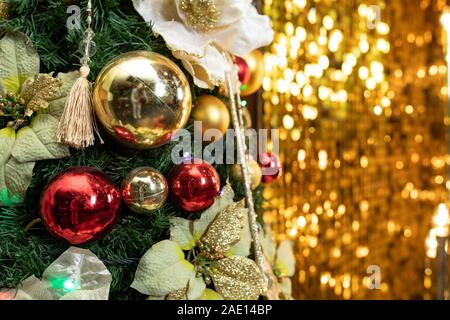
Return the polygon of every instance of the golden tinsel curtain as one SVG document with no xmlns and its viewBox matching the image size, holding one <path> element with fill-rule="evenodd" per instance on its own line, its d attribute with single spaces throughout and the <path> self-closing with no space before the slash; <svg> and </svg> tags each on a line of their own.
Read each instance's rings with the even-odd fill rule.
<svg viewBox="0 0 450 320">
<path fill-rule="evenodd" d="M 272 18 L 276 34 L 275 41 L 265 54 L 266 76 L 264 83 L 264 127 L 280 129 L 280 153 L 285 173 L 277 183 L 267 186 L 264 194 L 267 199 L 264 220 L 272 225 L 278 239 L 292 239 L 295 244 L 297 274 L 293 280 L 295 298 L 307 299 L 430 298 L 433 293 L 433 271 L 425 253 L 425 239 L 430 228 L 433 211 L 437 204 L 447 199 L 446 182 L 447 150 L 445 116 L 448 89 L 446 85 L 445 38 L 439 19 L 446 4 L 444 0 L 393 0 L 389 1 L 349 0 L 264 0 L 263 11 Z M 369 289 L 370 267 L 380 268 L 380 287 Z"/>
</svg>

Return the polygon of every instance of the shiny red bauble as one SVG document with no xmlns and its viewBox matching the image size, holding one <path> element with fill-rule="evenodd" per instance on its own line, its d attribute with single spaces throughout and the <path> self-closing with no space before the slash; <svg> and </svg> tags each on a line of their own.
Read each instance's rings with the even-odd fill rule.
<svg viewBox="0 0 450 320">
<path fill-rule="evenodd" d="M 250 68 L 248 64 L 244 59 L 239 57 L 235 57 L 234 60 L 235 63 L 238 69 L 238 73 L 239 81 L 242 83 L 240 84 L 245 84 L 249 81 L 251 76 L 251 72 Z"/>
<path fill-rule="evenodd" d="M 51 234 L 67 241 L 73 245 L 79 245 L 93 240 L 102 235 L 111 228 L 117 220 L 120 212 L 121 198 L 119 189 L 110 181 L 106 175 L 96 168 L 88 167 L 74 167 L 61 172 L 50 181 L 45 188 L 41 197 L 40 206 L 40 214 L 43 223 Z"/>
<path fill-rule="evenodd" d="M 193 160 L 188 162 L 175 166 L 170 173 L 168 179 L 171 199 L 179 206 L 188 212 L 195 212 L 204 210 L 210 207 L 214 202 L 220 191 L 220 179 L 216 170 L 209 164 L 203 161 L 196 165 Z"/>
<path fill-rule="evenodd" d="M 260 156 L 259 163 L 262 170 L 262 182 L 266 184 L 272 183 L 278 179 L 281 175 L 282 171 L 282 167 L 281 162 L 278 155 L 268 152 L 261 154 Z"/>
</svg>

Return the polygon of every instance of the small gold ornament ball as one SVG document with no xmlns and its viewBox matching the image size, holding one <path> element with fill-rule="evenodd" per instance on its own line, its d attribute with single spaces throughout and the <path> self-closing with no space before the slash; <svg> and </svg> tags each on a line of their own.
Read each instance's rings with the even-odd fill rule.
<svg viewBox="0 0 450 320">
<path fill-rule="evenodd" d="M 261 184 L 262 178 L 262 171 L 259 165 L 255 160 L 251 158 L 248 162 L 249 172 L 250 170 L 251 185 L 251 189 L 254 190 Z M 243 182 L 244 180 L 243 181 L 242 169 L 240 164 L 234 164 L 231 169 L 231 174 L 232 176 L 235 180 Z"/>
<path fill-rule="evenodd" d="M 156 170 L 150 167 L 141 167 L 130 172 L 125 178 L 122 183 L 122 187 L 121 192 L 124 203 L 133 211 L 137 213 L 149 213 L 160 208 L 166 201 L 168 196 L 168 185 L 166 180 L 163 175 Z"/>
<path fill-rule="evenodd" d="M 157 147 L 170 141 L 174 133 L 185 126 L 189 118 L 192 105 L 192 99 L 190 87 L 187 78 L 178 66 L 169 59 L 159 54 L 145 51 L 135 51 L 121 55 L 105 66 L 98 76 L 93 92 L 93 100 L 95 112 L 99 121 L 108 133 L 117 141 L 125 146 L 136 149 L 149 149 Z"/>
<path fill-rule="evenodd" d="M 250 112 L 248 108 L 243 108 L 242 110 L 243 114 L 244 126 L 245 129 L 249 129 L 252 128 L 253 124 L 252 117 Z"/>
<path fill-rule="evenodd" d="M 243 57 L 243 58 L 247 63 L 249 67 L 250 71 L 250 78 L 247 83 L 242 85 L 241 90 L 241 96 L 243 97 L 251 95 L 257 92 L 261 88 L 265 72 L 264 56 L 260 50 L 254 50 L 249 54 Z"/>
<path fill-rule="evenodd" d="M 221 100 L 216 97 L 209 95 L 205 95 L 200 97 L 199 97 L 196 103 L 192 112 L 192 118 L 196 121 L 202 121 L 202 134 L 205 134 L 206 131 L 210 129 L 216 129 L 220 131 L 223 137 L 230 125 L 230 115 L 228 110 L 225 104 Z"/>
</svg>

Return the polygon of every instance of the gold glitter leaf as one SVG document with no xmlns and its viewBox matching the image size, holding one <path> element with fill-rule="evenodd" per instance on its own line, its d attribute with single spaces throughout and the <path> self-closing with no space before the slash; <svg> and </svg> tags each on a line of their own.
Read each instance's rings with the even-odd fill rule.
<svg viewBox="0 0 450 320">
<path fill-rule="evenodd" d="M 0 20 L 4 19 L 8 19 L 10 14 L 10 12 L 9 11 L 11 6 L 10 3 L 5 2 L 2 0 L 0 0 Z"/>
<path fill-rule="evenodd" d="M 22 98 L 24 98 L 27 103 L 27 107 L 28 109 L 36 111 L 40 109 L 45 109 L 49 106 L 49 101 L 55 96 L 59 89 L 63 84 L 62 80 L 58 78 L 54 78 L 51 74 L 39 74 L 25 82 L 22 92 Z"/>
<path fill-rule="evenodd" d="M 232 186 L 228 184 L 224 186 L 224 187 L 220 196 L 216 198 L 213 205 L 202 213 L 200 219 L 194 221 L 193 226 L 193 237 L 196 242 L 201 239 L 204 234 L 209 226 L 212 222 L 222 210 L 226 209 L 229 205 L 233 203 L 234 193 Z"/>
<path fill-rule="evenodd" d="M 187 287 L 185 287 L 185 288 L 177 290 L 168 294 L 166 298 L 166 300 L 187 300 Z"/>
<path fill-rule="evenodd" d="M 214 284 L 216 291 L 226 300 L 256 300 L 266 289 L 262 276 L 255 262 L 247 258 L 239 256 L 234 256 L 214 262 L 211 266 L 211 278 Z"/>
<path fill-rule="evenodd" d="M 215 260 L 224 258 L 226 253 L 230 250 L 231 247 L 239 241 L 242 233 L 245 210 L 243 207 L 243 202 L 233 203 L 221 211 L 210 225 L 205 233 L 199 242 L 199 245 L 202 255 L 211 260 Z"/>
</svg>

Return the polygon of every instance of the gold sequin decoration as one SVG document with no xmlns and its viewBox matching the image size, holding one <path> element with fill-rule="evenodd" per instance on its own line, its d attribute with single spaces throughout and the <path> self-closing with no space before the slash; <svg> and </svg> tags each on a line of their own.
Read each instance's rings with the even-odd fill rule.
<svg viewBox="0 0 450 320">
<path fill-rule="evenodd" d="M 247 258 L 240 256 L 234 256 L 215 262 L 211 267 L 211 277 L 217 292 L 223 296 L 225 300 L 256 300 L 265 290 L 265 286 L 263 278 L 255 262 Z"/>
<path fill-rule="evenodd" d="M 185 17 L 189 25 L 194 29 L 198 31 L 205 32 L 212 30 L 217 24 L 220 18 L 220 13 L 218 10 L 214 0 L 181 0 L 179 8 Z"/>
<path fill-rule="evenodd" d="M 47 108 L 49 104 L 49 100 L 53 98 L 63 83 L 62 79 L 55 78 L 50 74 L 38 74 L 32 79 L 27 81 L 24 89 L 22 93 L 22 98 L 26 100 L 28 110 L 36 111 L 39 109 L 43 109 Z"/>
<path fill-rule="evenodd" d="M 166 300 L 187 300 L 187 295 L 188 287 L 185 287 L 185 288 L 177 290 L 168 294 L 166 298 Z"/>
<path fill-rule="evenodd" d="M 244 203 L 242 202 L 231 204 L 219 213 L 215 219 L 210 225 L 198 244 L 202 255 L 211 260 L 216 260 L 224 258 L 227 251 L 235 244 L 239 241 L 243 227 L 244 215 L 247 211 L 244 207 Z"/>
</svg>

